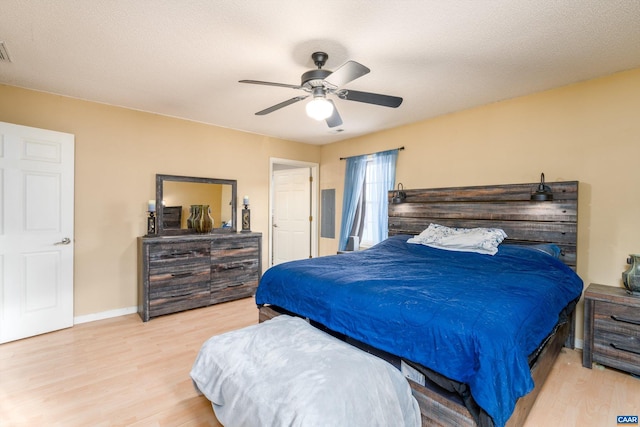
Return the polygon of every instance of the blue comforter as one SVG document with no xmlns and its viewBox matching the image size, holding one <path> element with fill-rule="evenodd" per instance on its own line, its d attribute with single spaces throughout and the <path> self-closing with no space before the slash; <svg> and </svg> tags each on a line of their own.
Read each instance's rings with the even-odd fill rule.
<svg viewBox="0 0 640 427">
<path fill-rule="evenodd" d="M 264 273 L 256 294 L 256 304 L 272 304 L 319 322 L 336 331 L 393 354 L 423 365 L 454 380 L 468 384 L 475 401 L 490 415 L 497 426 L 504 425 L 513 411 L 517 399 L 531 391 L 534 386 L 527 358 L 553 329 L 563 308 L 582 294 L 582 281 L 571 269 L 555 258 L 536 249 L 514 245 L 501 245 L 497 254 L 493 256 L 472 253 L 448 251 L 405 242 L 411 236 L 394 236 L 365 251 L 290 262 L 274 266 Z"/>
</svg>

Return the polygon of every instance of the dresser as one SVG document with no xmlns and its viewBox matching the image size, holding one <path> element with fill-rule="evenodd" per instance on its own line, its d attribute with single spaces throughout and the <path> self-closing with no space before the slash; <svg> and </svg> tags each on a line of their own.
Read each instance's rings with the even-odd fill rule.
<svg viewBox="0 0 640 427">
<path fill-rule="evenodd" d="M 640 375 L 640 297 L 631 295 L 623 288 L 613 287 L 595 284 L 591 284 L 584 293 L 584 333 L 583 366 L 591 369 L 593 361 L 594 362 L 634 374 Z"/>
<path fill-rule="evenodd" d="M 251 232 L 247 233 L 230 233 L 152 237 L 138 237 L 138 284 L 139 292 L 138 312 L 143 321 L 158 316 L 251 296 L 255 293 L 261 274 L 261 233 Z"/>
</svg>

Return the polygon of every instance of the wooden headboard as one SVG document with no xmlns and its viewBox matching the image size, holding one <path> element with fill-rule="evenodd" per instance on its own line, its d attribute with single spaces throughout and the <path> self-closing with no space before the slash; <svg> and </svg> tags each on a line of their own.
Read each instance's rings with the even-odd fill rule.
<svg viewBox="0 0 640 427">
<path fill-rule="evenodd" d="M 553 201 L 531 201 L 531 195 L 536 189 L 539 183 L 423 189 L 404 190 L 406 197 L 404 203 L 392 204 L 393 191 L 389 192 L 388 227 L 389 235 L 406 234 L 420 234 L 431 222 L 452 227 L 492 227 L 504 229 L 508 236 L 506 241 L 524 243 L 554 243 L 561 248 L 562 254 L 560 259 L 575 270 L 577 255 L 577 223 L 578 181 L 544 183 L 553 191 Z"/>
</svg>

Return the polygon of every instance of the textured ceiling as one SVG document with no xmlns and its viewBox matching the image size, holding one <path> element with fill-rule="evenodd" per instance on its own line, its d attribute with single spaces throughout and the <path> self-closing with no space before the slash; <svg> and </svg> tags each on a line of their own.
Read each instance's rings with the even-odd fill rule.
<svg viewBox="0 0 640 427">
<path fill-rule="evenodd" d="M 340 0 L 336 1 L 275 0 L 0 0 L 0 37 L 12 62 L 0 61 L 0 83 L 166 115 L 301 142 L 322 144 L 411 123 L 451 112 L 640 67 L 640 0 Z M 372 72 L 344 86 L 349 89 L 401 96 L 405 102 L 396 109 L 334 99 L 344 122 L 337 132 L 305 116 L 304 100 L 262 117 L 253 113 L 303 93 L 294 89 L 237 83 L 242 78 L 298 85 L 303 72 L 315 68 L 309 55 L 318 49 L 330 54 L 325 68 L 333 71 L 350 58 L 369 67 Z"/>
</svg>

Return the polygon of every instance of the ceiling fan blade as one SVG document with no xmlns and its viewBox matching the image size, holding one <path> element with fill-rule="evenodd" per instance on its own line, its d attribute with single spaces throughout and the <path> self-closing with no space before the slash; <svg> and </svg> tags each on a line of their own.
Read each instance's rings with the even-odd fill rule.
<svg viewBox="0 0 640 427">
<path fill-rule="evenodd" d="M 370 69 L 360 63 L 353 61 L 347 61 L 347 62 L 331 73 L 324 81 L 337 88 L 341 87 L 346 84 L 370 72 Z"/>
<path fill-rule="evenodd" d="M 333 101 L 329 99 L 326 99 L 334 106 L 332 115 L 328 118 L 326 120 L 327 125 L 331 128 L 339 126 L 343 124 L 343 122 Z"/>
<path fill-rule="evenodd" d="M 344 93 L 340 94 L 341 99 L 366 103 L 395 108 L 396 108 L 402 104 L 404 98 L 392 96 L 373 93 L 356 91 L 350 90 L 345 90 Z"/>
<path fill-rule="evenodd" d="M 255 113 L 255 115 L 265 115 L 292 104 L 300 101 L 308 97 L 309 96 L 298 96 L 285 101 Z"/>
<path fill-rule="evenodd" d="M 241 83 L 245 83 L 262 85 L 273 86 L 290 88 L 295 89 L 301 89 L 303 88 L 299 85 L 294 85 L 279 83 L 261 81 L 253 80 L 242 80 L 238 81 Z"/>
</svg>

